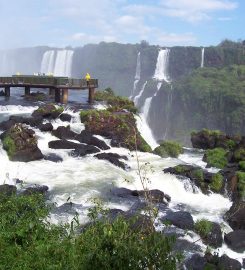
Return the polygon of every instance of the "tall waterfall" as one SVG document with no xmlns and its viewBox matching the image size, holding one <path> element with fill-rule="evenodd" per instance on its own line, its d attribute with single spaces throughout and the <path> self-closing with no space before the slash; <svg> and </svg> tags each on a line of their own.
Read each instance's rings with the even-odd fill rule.
<svg viewBox="0 0 245 270">
<path fill-rule="evenodd" d="M 51 50 L 52 51 L 46 51 L 43 56 L 41 64 L 41 70 L 40 68 L 41 73 L 53 73 L 54 69 L 55 59 L 55 51 Z"/>
<path fill-rule="evenodd" d="M 136 90 L 138 82 L 139 82 L 140 78 L 141 68 L 140 53 L 139 51 L 137 55 L 136 70 L 134 84 L 132 93 L 131 94 L 130 98 L 132 98 Z"/>
<path fill-rule="evenodd" d="M 165 81 L 168 83 L 170 82 L 169 76 L 168 74 L 168 70 L 169 56 L 170 50 L 168 49 L 162 49 L 161 51 L 160 49 L 158 56 L 156 65 L 155 72 L 153 76 L 153 80 L 154 79 L 160 82 Z"/>
<path fill-rule="evenodd" d="M 44 73 L 52 73 L 56 76 L 71 76 L 72 61 L 73 57 L 74 51 L 70 50 L 59 50 L 56 52 L 53 50 L 49 50 L 51 51 L 46 51 L 43 56 L 41 66 L 41 72 Z"/>
<path fill-rule="evenodd" d="M 135 96 L 134 100 L 133 100 L 136 107 L 137 107 L 139 100 L 144 91 L 145 87 L 147 83 L 147 80 L 143 85 L 138 95 L 136 96 Z"/>
<path fill-rule="evenodd" d="M 205 48 L 203 47 L 201 51 L 201 68 L 205 67 L 204 66 L 204 60 Z"/>
</svg>

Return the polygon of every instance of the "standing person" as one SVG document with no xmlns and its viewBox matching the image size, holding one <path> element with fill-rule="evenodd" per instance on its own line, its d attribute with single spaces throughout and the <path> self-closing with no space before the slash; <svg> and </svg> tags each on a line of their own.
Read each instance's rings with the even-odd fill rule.
<svg viewBox="0 0 245 270">
<path fill-rule="evenodd" d="M 87 85 L 89 85 L 89 80 L 90 82 L 91 77 L 89 73 L 87 73 L 85 77 L 86 81 L 87 81 Z"/>
</svg>

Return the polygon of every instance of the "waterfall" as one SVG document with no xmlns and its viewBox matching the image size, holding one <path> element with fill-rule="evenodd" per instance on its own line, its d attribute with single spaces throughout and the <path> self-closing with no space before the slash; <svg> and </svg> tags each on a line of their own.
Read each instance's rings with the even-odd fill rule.
<svg viewBox="0 0 245 270">
<path fill-rule="evenodd" d="M 162 49 L 161 51 L 160 49 L 158 56 L 156 65 L 155 72 L 153 76 L 153 79 L 157 80 L 159 82 L 165 81 L 165 82 L 169 83 L 170 81 L 168 73 L 168 68 L 169 56 L 170 50 L 168 49 Z M 159 88 L 160 89 L 161 85 Z"/>
<path fill-rule="evenodd" d="M 171 83 L 171 88 L 168 94 L 167 104 L 166 113 L 166 125 L 164 134 L 163 139 L 166 139 L 168 134 L 169 126 L 169 118 L 172 102 L 172 90 L 173 88 Z"/>
<path fill-rule="evenodd" d="M 41 73 L 52 73 L 56 76 L 71 76 L 71 73 L 72 63 L 74 51 L 70 50 L 59 50 L 56 52 L 53 50 L 49 50 L 51 51 L 46 51 L 43 56 L 41 64 Z"/>
<path fill-rule="evenodd" d="M 205 48 L 202 48 L 201 53 L 201 68 L 205 67 L 204 66 L 204 60 Z"/>
<path fill-rule="evenodd" d="M 147 80 L 143 85 L 138 95 L 136 96 L 135 96 L 134 100 L 133 100 L 136 107 L 137 107 L 138 103 L 139 100 L 144 91 L 145 87 L 147 83 Z"/>
<path fill-rule="evenodd" d="M 51 50 L 52 51 L 46 51 L 43 56 L 41 64 L 41 70 L 40 68 L 41 73 L 46 73 L 44 74 L 53 73 L 54 69 L 55 59 L 55 51 Z"/>
<path fill-rule="evenodd" d="M 133 90 L 131 94 L 130 98 L 132 98 L 136 90 L 137 86 L 138 83 L 140 79 L 141 65 L 140 56 L 140 52 L 138 52 L 137 57 L 136 70 L 134 83 Z"/>
</svg>

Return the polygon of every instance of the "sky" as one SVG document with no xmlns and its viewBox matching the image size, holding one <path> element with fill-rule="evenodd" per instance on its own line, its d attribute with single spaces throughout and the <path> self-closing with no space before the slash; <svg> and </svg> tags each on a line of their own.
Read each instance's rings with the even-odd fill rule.
<svg viewBox="0 0 245 270">
<path fill-rule="evenodd" d="M 109 42 L 132 43 L 140 43 L 143 39 L 152 45 L 169 46 L 189 45 L 194 46 L 201 46 L 218 45 L 223 39 L 244 40 L 245 14 L 245 0 L 130 0 L 35 0 L 0 0 L 0 49 L 38 46 L 65 47 L 69 46 L 78 47 L 90 43 Z"/>
</svg>

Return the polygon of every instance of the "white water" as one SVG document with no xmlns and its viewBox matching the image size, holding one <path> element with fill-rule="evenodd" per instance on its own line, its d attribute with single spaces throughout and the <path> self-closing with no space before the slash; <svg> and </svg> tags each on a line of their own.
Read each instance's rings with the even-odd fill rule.
<svg viewBox="0 0 245 270">
<path fill-rule="evenodd" d="M 130 97 L 131 98 L 133 97 L 137 88 L 138 83 L 140 79 L 141 68 L 140 53 L 141 52 L 138 52 L 137 57 L 136 67 L 135 78 L 134 83 L 133 90 Z"/>
<path fill-rule="evenodd" d="M 55 61 L 55 51 L 51 50 L 50 51 L 46 51 L 44 54 L 42 59 L 40 72 L 43 73 L 47 74 L 49 73 L 53 73 L 54 69 Z"/>
<path fill-rule="evenodd" d="M 164 81 L 169 83 L 170 81 L 168 73 L 168 69 L 169 57 L 170 50 L 168 49 L 161 49 L 159 52 L 156 65 L 155 72 L 153 76 L 153 80 L 154 79 L 160 82 Z"/>
<path fill-rule="evenodd" d="M 70 50 L 57 50 L 56 52 L 53 50 L 49 50 L 51 51 L 46 51 L 43 56 L 41 64 L 41 73 L 45 73 L 46 74 L 51 73 L 56 76 L 66 76 L 70 77 L 71 75 L 72 63 L 74 51 Z"/>
<path fill-rule="evenodd" d="M 138 104 L 139 100 L 142 95 L 147 84 L 147 80 L 143 85 L 138 95 L 136 96 L 135 97 L 133 101 L 136 107 L 138 106 Z"/>
<path fill-rule="evenodd" d="M 205 67 L 204 66 L 204 60 L 205 48 L 203 47 L 201 51 L 201 68 Z"/>
<path fill-rule="evenodd" d="M 85 209 L 91 204 L 90 198 L 100 196 L 111 189 L 114 186 L 124 187 L 134 189 L 143 189 L 138 176 L 136 153 L 123 148 L 112 148 L 104 152 L 112 152 L 129 157 L 127 163 L 132 169 L 125 171 L 113 165 L 106 161 L 96 159 L 91 154 L 85 157 L 77 158 L 71 157 L 68 150 L 56 150 L 48 148 L 48 142 L 57 139 L 47 132 L 45 133 L 35 129 L 38 140 L 38 145 L 43 154 L 55 153 L 63 158 L 62 162 L 55 163 L 45 160 L 29 162 L 10 162 L 0 142 L 0 162 L 1 166 L 0 175 L 0 185 L 4 182 L 11 184 L 13 178 L 18 178 L 28 183 L 44 184 L 48 185 L 51 191 L 51 198 L 58 206 L 66 202 L 70 196 L 72 202 L 82 204 Z M 190 212 L 195 220 L 204 217 L 210 220 L 218 222 L 223 222 L 222 215 L 231 207 L 231 202 L 226 198 L 220 195 L 216 194 L 205 195 L 198 191 L 194 194 L 190 189 L 186 190 L 186 184 L 189 180 L 183 181 L 179 180 L 173 175 L 162 173 L 164 168 L 176 165 L 184 161 L 188 162 L 192 161 L 197 163 L 201 161 L 202 155 L 193 156 L 188 160 L 189 154 L 182 155 L 181 160 L 169 158 L 165 159 L 149 153 L 138 152 L 140 165 L 144 167 L 149 162 L 153 170 L 145 168 L 150 181 L 149 188 L 159 189 L 171 196 L 170 208 L 175 209 L 179 209 L 179 204 L 184 209 Z M 52 123 L 55 128 L 61 125 L 70 125 L 72 130 L 79 132 L 84 129 L 84 125 L 79 121 L 79 113 L 68 112 L 73 115 L 70 123 L 65 123 L 59 120 L 53 120 Z M 3 114 L 7 115 L 26 112 L 31 113 L 36 107 L 8 106 L 0 106 L 0 122 Z M 138 127 L 142 135 L 150 145 L 154 148 L 154 139 L 147 129 L 147 125 L 138 117 L 136 117 Z M 115 207 L 127 210 L 131 205 L 127 202 L 117 201 L 119 202 L 108 203 L 108 207 Z M 224 245 L 220 250 L 234 258 L 241 258 L 241 254 L 232 252 Z M 86 221 L 86 211 L 79 211 L 81 221 Z M 147 100 L 145 110 L 149 110 L 148 104 L 150 99 Z"/>
</svg>

